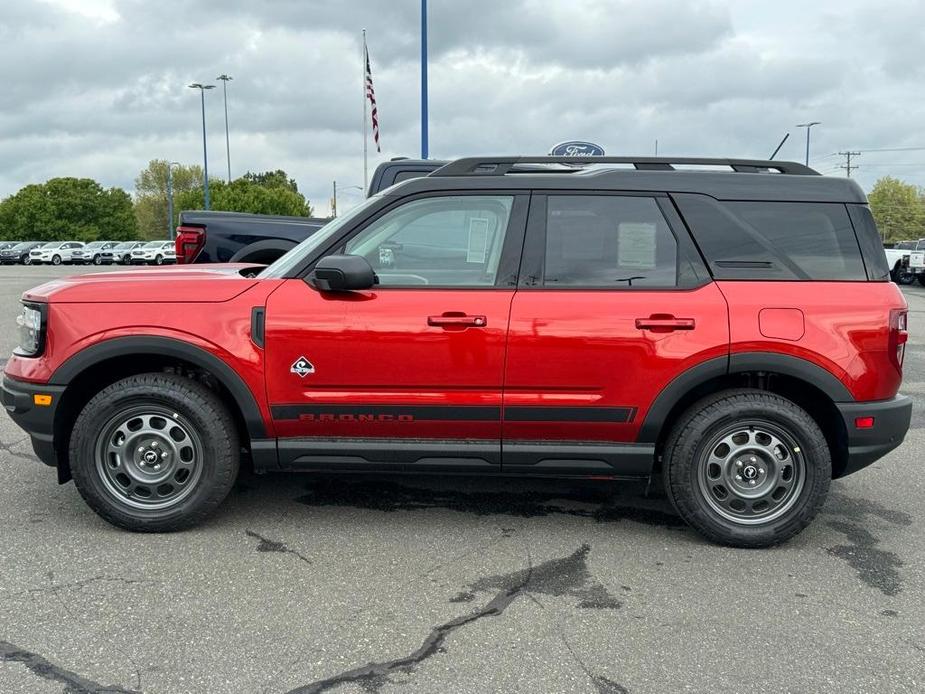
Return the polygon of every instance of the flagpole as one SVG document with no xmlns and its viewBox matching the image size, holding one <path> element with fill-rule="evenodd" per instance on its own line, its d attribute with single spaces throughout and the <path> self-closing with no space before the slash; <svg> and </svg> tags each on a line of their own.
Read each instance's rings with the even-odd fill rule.
<svg viewBox="0 0 925 694">
<path fill-rule="evenodd" d="M 363 182 L 363 191 L 365 196 L 368 188 L 368 141 L 367 130 L 368 126 L 367 113 L 367 70 L 368 50 L 366 44 L 366 30 L 362 29 L 363 43 L 362 79 L 363 91 Z"/>
</svg>

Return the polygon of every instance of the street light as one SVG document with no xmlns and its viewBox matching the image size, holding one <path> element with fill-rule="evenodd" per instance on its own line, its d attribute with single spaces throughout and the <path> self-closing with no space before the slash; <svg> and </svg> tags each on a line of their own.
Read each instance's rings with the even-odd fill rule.
<svg viewBox="0 0 925 694">
<path fill-rule="evenodd" d="M 230 152 L 229 130 L 228 121 L 227 94 L 227 82 L 232 80 L 233 78 L 225 74 L 222 74 L 215 79 L 223 81 L 224 111 L 225 120 L 226 142 L 227 175 L 227 179 L 230 184 L 231 181 Z"/>
<path fill-rule="evenodd" d="M 168 162 L 167 167 L 167 187 L 168 209 L 167 219 L 168 229 L 168 235 L 171 240 L 175 239 L 176 229 L 175 225 L 173 223 L 173 200 L 172 177 L 172 170 L 174 166 L 180 167 L 180 162 Z"/>
<path fill-rule="evenodd" d="M 794 127 L 806 128 L 806 146 L 805 163 L 807 167 L 809 164 L 810 140 L 810 132 L 812 127 L 821 123 L 817 121 L 813 121 L 802 124 L 798 124 Z"/>
<path fill-rule="evenodd" d="M 204 189 L 204 210 L 210 210 L 210 202 L 208 180 L 207 155 L 204 97 L 205 90 L 213 89 L 215 85 L 204 85 L 200 83 L 191 83 L 189 87 L 195 89 L 199 89 L 201 94 L 202 114 L 203 147 L 204 165 L 203 183 Z"/>
<path fill-rule="evenodd" d="M 333 182 L 333 195 L 331 207 L 331 217 L 336 219 L 337 213 L 337 198 L 338 186 L 335 179 Z M 341 186 L 341 190 L 352 189 L 363 191 L 364 189 L 362 186 L 354 185 L 352 186 Z"/>
</svg>

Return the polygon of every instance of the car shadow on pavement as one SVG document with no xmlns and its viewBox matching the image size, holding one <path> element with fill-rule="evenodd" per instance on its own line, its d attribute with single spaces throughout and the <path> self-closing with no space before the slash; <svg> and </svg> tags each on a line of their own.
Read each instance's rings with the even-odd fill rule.
<svg viewBox="0 0 925 694">
<path fill-rule="evenodd" d="M 292 490 L 299 490 L 294 499 L 297 503 L 310 507 L 342 507 L 392 513 L 439 509 L 481 516 L 495 515 L 528 518 L 558 514 L 591 519 L 597 522 L 629 520 L 654 526 L 677 528 L 687 527 L 658 489 L 648 489 L 645 483 L 631 482 L 505 478 L 423 475 L 374 475 L 362 474 L 323 474 L 308 476 L 297 474 L 243 475 L 231 497 L 253 494 L 292 497 Z"/>
</svg>

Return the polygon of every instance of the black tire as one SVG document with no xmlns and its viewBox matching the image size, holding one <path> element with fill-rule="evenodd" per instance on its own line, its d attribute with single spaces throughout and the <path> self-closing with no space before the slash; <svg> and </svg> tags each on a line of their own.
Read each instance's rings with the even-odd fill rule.
<svg viewBox="0 0 925 694">
<path fill-rule="evenodd" d="M 24 265 L 32 265 L 33 262 L 31 256 L 25 256 L 22 261 Z"/>
<path fill-rule="evenodd" d="M 155 257 L 154 264 L 159 266 L 164 264 L 163 263 L 163 256 L 159 254 Z"/>
<path fill-rule="evenodd" d="M 902 267 L 901 263 L 897 262 L 891 273 L 891 278 L 897 285 L 908 285 L 913 283 L 915 279 L 915 275 L 906 268 Z"/>
<path fill-rule="evenodd" d="M 62 262 L 61 257 L 58 255 L 54 255 L 51 260 L 51 264 L 56 266 L 61 264 Z"/>
<path fill-rule="evenodd" d="M 919 284 L 925 286 L 925 273 L 923 273 L 915 275 L 915 278 L 918 280 Z"/>
<path fill-rule="evenodd" d="M 136 532 L 171 532 L 194 526 L 217 508 L 231 490 L 239 469 L 239 448 L 238 435 L 232 416 L 219 398 L 202 384 L 174 374 L 148 373 L 125 378 L 103 389 L 88 402 L 74 423 L 69 448 L 71 470 L 75 485 L 86 502 L 101 517 L 116 526 Z M 146 455 L 158 444 L 143 442 L 144 437 L 158 437 L 154 429 L 138 429 L 137 437 L 118 440 L 119 432 L 112 427 L 123 419 L 127 423 L 121 431 L 131 430 L 130 423 L 143 417 L 155 425 L 157 419 L 164 419 L 162 451 L 170 445 L 167 434 L 192 451 L 186 479 L 191 487 L 183 487 L 179 475 L 181 454 L 175 461 L 167 460 L 165 473 L 156 473 L 148 467 L 150 475 L 169 474 L 166 484 L 153 477 L 153 484 L 142 480 L 131 493 L 124 491 L 138 475 L 131 478 L 124 473 L 145 466 Z M 108 452 L 107 442 L 120 444 L 133 451 L 149 447 L 138 459 L 115 461 Z M 167 498 L 165 508 L 153 508 L 163 487 L 177 488 L 174 502 Z M 185 438 L 175 439 L 176 429 L 186 429 Z M 118 471 L 123 471 L 124 484 L 117 481 Z M 147 485 L 149 497 L 142 494 Z"/>
<path fill-rule="evenodd" d="M 811 522 L 824 502 L 831 479 L 831 455 L 825 438 L 818 425 L 807 412 L 791 401 L 770 392 L 739 388 L 715 394 L 698 401 L 680 417 L 669 435 L 664 451 L 663 473 L 665 490 L 679 515 L 706 538 L 719 544 L 747 548 L 767 547 L 782 543 L 797 534 Z M 774 441 L 765 431 L 778 438 L 782 448 L 772 447 L 775 457 L 759 445 L 761 435 Z M 769 490 L 766 495 L 743 501 L 739 497 L 752 491 L 747 485 L 760 484 L 754 491 Z M 736 449 L 722 448 L 726 437 L 745 436 Z M 757 509 L 762 500 L 767 500 L 767 521 Z M 777 484 L 790 486 L 778 500 L 773 498 L 785 487 Z M 722 506 L 738 504 L 745 507 L 740 511 Z M 742 462 L 753 462 L 742 469 Z M 744 430 L 736 435 L 727 432 Z M 786 478 L 788 464 L 790 477 Z"/>
<path fill-rule="evenodd" d="M 97 266 L 102 265 L 102 259 L 101 255 L 98 254 L 93 256 L 92 263 Z"/>
</svg>

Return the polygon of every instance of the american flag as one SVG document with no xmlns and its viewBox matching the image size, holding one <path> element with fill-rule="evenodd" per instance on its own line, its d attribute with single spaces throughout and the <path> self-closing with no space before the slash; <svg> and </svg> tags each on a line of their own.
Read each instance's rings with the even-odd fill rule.
<svg viewBox="0 0 925 694">
<path fill-rule="evenodd" d="M 371 105 L 371 116 L 373 136 L 376 146 L 377 152 L 381 153 L 377 105 L 375 95 L 371 71 L 368 49 L 366 49 L 366 96 L 369 100 Z"/>
</svg>

